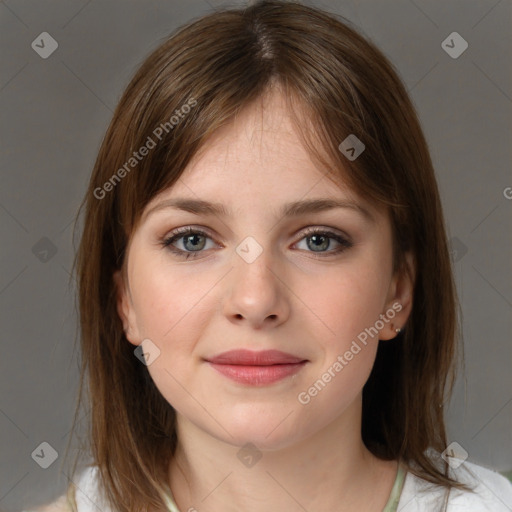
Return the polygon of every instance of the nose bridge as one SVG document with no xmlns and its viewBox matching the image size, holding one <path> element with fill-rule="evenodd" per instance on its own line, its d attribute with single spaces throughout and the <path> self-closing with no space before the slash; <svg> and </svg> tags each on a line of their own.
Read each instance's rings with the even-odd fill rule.
<svg viewBox="0 0 512 512">
<path fill-rule="evenodd" d="M 236 248 L 236 255 L 234 255 L 235 274 L 234 279 L 236 285 L 246 289 L 245 293 L 250 292 L 252 288 L 255 292 L 275 295 L 277 284 L 276 282 L 277 278 L 275 273 L 276 261 L 273 261 L 272 250 L 267 244 L 264 248 L 254 237 L 250 236 L 244 239 Z"/>
<path fill-rule="evenodd" d="M 277 269 L 278 265 L 273 256 L 274 251 L 269 247 L 265 247 L 253 237 L 249 236 L 239 244 L 233 257 L 233 264 L 234 268 L 231 274 L 229 289 L 225 299 L 225 314 L 231 318 L 243 318 L 256 325 L 262 323 L 268 318 L 275 320 L 283 320 L 288 313 L 288 304 Z"/>
</svg>

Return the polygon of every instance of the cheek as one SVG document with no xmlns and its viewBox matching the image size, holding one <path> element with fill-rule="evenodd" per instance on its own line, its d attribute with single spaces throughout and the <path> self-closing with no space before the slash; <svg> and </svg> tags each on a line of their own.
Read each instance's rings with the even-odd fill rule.
<svg viewBox="0 0 512 512">
<path fill-rule="evenodd" d="M 366 261 L 360 260 L 334 270 L 311 286 L 311 284 L 305 286 L 307 303 L 323 322 L 327 328 L 326 332 L 340 350 L 366 328 L 373 326 L 381 313 L 387 295 L 388 277 L 385 268 L 381 268 L 375 258 Z"/>
<path fill-rule="evenodd" d="M 207 292 L 216 284 L 213 279 L 209 282 L 208 276 L 202 275 L 201 277 L 187 270 L 171 270 L 168 266 L 160 264 L 156 265 L 147 264 L 142 271 L 132 277 L 133 302 L 138 324 L 144 337 L 156 340 L 160 344 L 165 345 L 176 333 L 185 328 L 194 330 L 201 311 L 202 302 L 206 298 Z"/>
<path fill-rule="evenodd" d="M 385 270 L 376 264 L 375 258 L 372 263 L 361 261 L 334 272 L 322 281 L 322 286 L 309 288 L 308 303 L 328 328 L 328 337 L 319 336 L 317 340 L 319 364 L 314 366 L 314 372 L 306 386 L 300 390 L 302 394 L 297 397 L 300 404 L 305 405 L 313 421 L 329 421 L 334 419 L 352 403 L 360 393 L 371 372 L 375 360 L 379 336 L 375 326 L 380 314 L 386 297 L 388 277 Z"/>
<path fill-rule="evenodd" d="M 191 355 L 201 335 L 202 327 L 207 321 L 206 316 L 212 312 L 206 309 L 213 306 L 208 300 L 208 291 L 215 285 L 215 280 L 209 279 L 207 275 L 198 275 L 186 270 L 170 270 L 166 264 L 160 265 L 155 262 L 154 265 L 138 266 L 138 273 L 133 275 L 132 284 L 134 307 L 141 338 L 148 338 L 156 344 L 160 351 L 159 356 L 147 369 L 154 383 L 166 400 L 182 414 L 193 413 L 194 403 L 190 401 L 190 395 L 187 390 L 192 389 L 191 378 L 193 379 L 197 362 Z"/>
</svg>

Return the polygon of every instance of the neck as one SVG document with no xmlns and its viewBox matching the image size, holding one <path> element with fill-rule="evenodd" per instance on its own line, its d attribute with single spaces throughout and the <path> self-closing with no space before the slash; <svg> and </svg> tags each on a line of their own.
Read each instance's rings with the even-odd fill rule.
<svg viewBox="0 0 512 512">
<path fill-rule="evenodd" d="M 227 512 L 243 510 L 247 512 L 261 512 L 271 510 L 285 510 L 289 511 L 322 510 L 380 512 L 386 504 L 396 475 L 397 465 L 396 461 L 381 461 L 371 454 L 363 444 L 360 432 L 361 407 L 358 402 L 324 428 L 299 442 L 276 449 L 248 449 L 240 454 L 240 446 L 234 446 L 213 436 L 189 422 L 181 414 L 177 417 L 178 443 L 176 453 L 170 463 L 170 485 L 180 511 Z"/>
</svg>

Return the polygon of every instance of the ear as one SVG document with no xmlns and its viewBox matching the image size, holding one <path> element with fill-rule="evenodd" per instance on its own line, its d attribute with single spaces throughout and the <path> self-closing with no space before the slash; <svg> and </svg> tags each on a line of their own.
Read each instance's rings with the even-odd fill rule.
<svg viewBox="0 0 512 512">
<path fill-rule="evenodd" d="M 405 257 L 406 263 L 406 268 L 400 271 L 396 271 L 390 284 L 388 295 L 385 307 L 381 317 L 384 316 L 385 326 L 380 330 L 379 339 L 384 340 L 389 340 L 395 338 L 398 334 L 397 329 L 403 331 L 406 323 L 412 310 L 413 295 L 416 271 L 414 259 L 412 253 L 406 253 Z"/>
<path fill-rule="evenodd" d="M 134 345 L 139 345 L 141 342 L 136 320 L 136 317 L 129 290 L 126 277 L 122 270 L 119 270 L 114 273 L 113 277 L 116 288 L 117 304 L 117 311 L 122 322 L 125 335 L 128 341 Z"/>
</svg>

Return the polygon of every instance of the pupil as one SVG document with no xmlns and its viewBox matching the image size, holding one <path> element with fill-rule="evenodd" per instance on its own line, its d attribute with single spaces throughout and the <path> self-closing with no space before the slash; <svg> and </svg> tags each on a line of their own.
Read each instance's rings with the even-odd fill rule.
<svg viewBox="0 0 512 512">
<path fill-rule="evenodd" d="M 316 248 L 327 249 L 327 248 L 329 244 L 329 238 L 321 235 L 314 235 L 309 238 L 313 241 L 314 245 L 309 248 Z M 320 240 L 320 243 L 315 243 Z"/>
<path fill-rule="evenodd" d="M 192 247 L 187 247 L 187 249 L 195 250 L 200 249 L 202 249 L 204 246 L 204 240 L 202 246 L 201 243 L 199 248 L 197 244 L 197 239 L 203 237 L 200 235 L 195 234 L 193 235 L 189 235 L 186 239 L 185 245 L 187 246 L 187 243 L 192 240 L 195 240 Z"/>
</svg>

